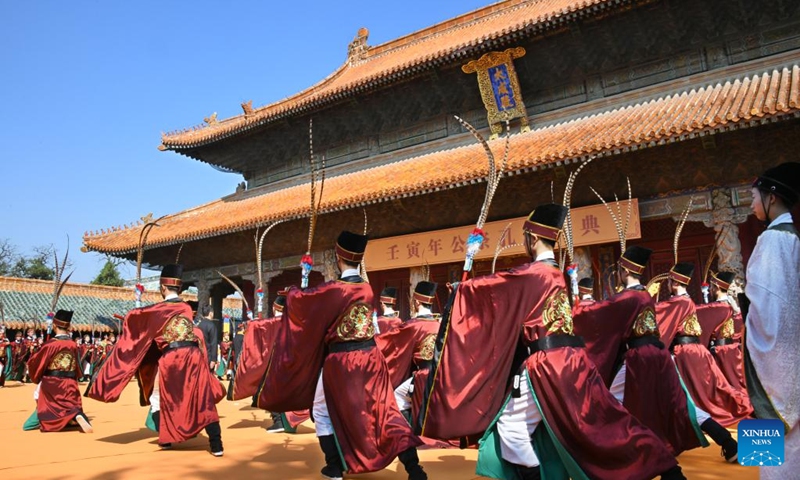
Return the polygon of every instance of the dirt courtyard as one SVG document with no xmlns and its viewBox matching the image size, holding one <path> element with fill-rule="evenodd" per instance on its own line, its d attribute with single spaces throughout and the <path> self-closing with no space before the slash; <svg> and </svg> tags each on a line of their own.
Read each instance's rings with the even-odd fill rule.
<svg viewBox="0 0 800 480">
<path fill-rule="evenodd" d="M 0 436 L 3 455 L 0 464 L 0 476 L 3 480 L 20 479 L 102 479 L 106 480 L 154 478 L 207 479 L 241 478 L 320 479 L 323 457 L 310 422 L 300 426 L 297 434 L 266 434 L 265 427 L 271 424 L 267 412 L 249 407 L 249 401 L 230 402 L 223 399 L 219 406 L 225 454 L 221 459 L 208 454 L 208 442 L 204 434 L 169 451 L 162 451 L 157 447 L 156 434 L 144 427 L 147 409 L 138 405 L 138 394 L 135 382 L 129 385 L 117 403 L 104 404 L 84 397 L 84 409 L 92 422 L 95 432 L 88 435 L 73 431 L 44 434 L 38 431 L 23 432 L 22 425 L 34 409 L 33 394 L 34 386 L 9 382 L 0 391 Z M 701 480 L 758 479 L 758 469 L 724 463 L 719 455 L 719 447 L 713 446 L 683 454 L 679 459 L 687 478 Z M 421 462 L 431 479 L 476 479 L 475 466 L 477 450 L 422 450 L 419 454 Z M 402 465 L 395 461 L 385 471 L 346 477 L 374 480 L 407 479 Z"/>
</svg>

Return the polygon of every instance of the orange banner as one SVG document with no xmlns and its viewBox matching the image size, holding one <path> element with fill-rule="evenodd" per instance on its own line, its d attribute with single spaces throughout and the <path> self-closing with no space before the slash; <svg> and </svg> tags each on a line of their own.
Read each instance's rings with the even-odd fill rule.
<svg viewBox="0 0 800 480">
<path fill-rule="evenodd" d="M 463 262 L 466 254 L 466 239 L 474 226 L 466 226 L 401 236 L 370 240 L 365 253 L 365 260 L 367 271 L 373 271 L 422 266 L 426 263 L 435 264 Z M 614 242 L 618 241 L 615 224 L 604 204 L 590 206 L 572 209 L 573 238 L 575 247 Z M 492 258 L 499 240 L 505 227 L 511 222 L 509 233 L 503 242 L 503 246 L 516 244 L 520 245 L 504 249 L 499 256 L 519 255 L 525 252 L 522 242 L 522 226 L 526 216 L 508 220 L 491 222 L 484 225 L 484 230 L 487 234 L 476 259 Z M 627 239 L 637 239 L 641 237 L 638 200 L 633 198 Z M 627 213 L 628 201 L 608 203 L 615 213 L 621 212 L 623 223 Z"/>
</svg>

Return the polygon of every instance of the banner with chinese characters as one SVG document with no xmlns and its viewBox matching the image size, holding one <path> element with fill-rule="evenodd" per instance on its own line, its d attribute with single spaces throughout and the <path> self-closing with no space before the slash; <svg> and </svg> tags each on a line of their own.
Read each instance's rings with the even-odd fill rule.
<svg viewBox="0 0 800 480">
<path fill-rule="evenodd" d="M 421 266 L 426 263 L 433 264 L 463 262 L 466 251 L 466 240 L 474 225 L 441 230 L 379 239 L 369 241 L 365 255 L 365 262 L 368 271 L 372 271 Z M 575 247 L 598 244 L 618 242 L 617 231 L 610 214 L 603 204 L 572 209 L 573 234 Z M 520 217 L 515 219 L 492 222 L 483 225 L 487 236 L 476 259 L 489 259 L 493 257 L 497 244 L 506 226 L 511 223 L 510 231 L 502 245 L 520 245 L 504 249 L 499 256 L 517 255 L 526 253 L 522 244 L 522 225 L 526 217 Z M 632 199 L 631 204 L 631 212 L 627 234 L 628 240 L 641 238 L 638 199 Z M 615 213 L 620 212 L 624 223 L 628 208 L 628 201 L 608 203 Z"/>
</svg>

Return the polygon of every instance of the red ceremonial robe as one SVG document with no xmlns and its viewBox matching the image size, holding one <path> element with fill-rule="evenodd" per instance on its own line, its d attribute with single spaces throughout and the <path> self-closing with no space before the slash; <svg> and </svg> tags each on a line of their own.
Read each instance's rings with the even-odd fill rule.
<svg viewBox="0 0 800 480">
<path fill-rule="evenodd" d="M 0 387 L 3 387 L 6 379 L 7 372 L 11 370 L 12 355 L 11 352 L 11 345 L 10 341 L 6 338 L 2 338 L 0 341 Z"/>
<path fill-rule="evenodd" d="M 219 343 L 220 352 L 220 356 L 227 361 L 227 358 L 232 348 L 232 342 L 230 341 L 223 341 Z"/>
<path fill-rule="evenodd" d="M 474 436 L 493 426 L 493 422 L 508 396 L 507 384 L 516 347 L 519 341 L 529 345 L 547 336 L 572 334 L 572 316 L 562 272 L 550 262 L 541 261 L 527 264 L 511 270 L 469 280 L 459 284 L 453 300 L 443 346 L 426 400 L 422 431 L 422 435 L 443 439 Z M 582 472 L 570 474 L 593 478 L 651 478 L 675 466 L 677 462 L 660 439 L 625 410 L 611 394 L 582 347 L 565 346 L 533 353 L 525 360 L 524 365 L 546 426 L 571 458 L 560 457 L 564 463 L 575 462 Z"/>
<path fill-rule="evenodd" d="M 741 314 L 733 314 L 733 309 L 731 308 L 732 317 L 723 322 L 714 334 L 714 340 L 716 344 L 714 351 L 714 356 L 718 366 L 729 383 L 735 388 L 746 393 L 746 381 L 744 375 L 744 360 L 740 341 L 743 328 L 743 324 L 741 320 Z"/>
<path fill-rule="evenodd" d="M 700 344 L 708 349 L 714 334 L 719 328 L 733 313 L 732 308 L 725 302 L 720 302 L 716 301 L 709 303 L 700 305 L 696 305 L 696 313 L 699 325 L 702 332 L 700 336 Z"/>
<path fill-rule="evenodd" d="M 602 346 L 607 345 L 616 352 L 617 338 L 621 332 L 604 332 L 602 325 L 609 329 L 621 323 L 623 342 L 629 344 L 623 356 L 626 367 L 626 378 L 623 404 L 627 410 L 666 442 L 675 457 L 682 452 L 705 444 L 705 440 L 695 417 L 694 406 L 690 404 L 668 350 L 658 341 L 659 333 L 655 320 L 655 299 L 642 287 L 625 290 L 609 299 L 584 308 L 577 308 L 573 318 L 576 334 L 584 336 L 588 355 L 595 363 L 600 371 L 618 371 L 612 352 L 602 352 Z M 612 377 L 606 385 L 611 385 Z"/>
<path fill-rule="evenodd" d="M 79 363 L 80 352 L 75 342 L 70 339 L 69 335 L 59 335 L 45 343 L 28 361 L 29 374 L 33 383 L 41 383 L 37 403 L 37 413 L 41 431 L 50 432 L 63 430 L 76 415 L 82 412 L 82 403 L 77 380 L 81 374 Z M 70 379 L 59 375 L 72 375 Z"/>
<path fill-rule="evenodd" d="M 594 362 L 600 375 L 607 387 L 610 387 L 614 377 L 620 366 L 621 352 L 625 338 L 629 336 L 632 327 L 638 313 L 641 299 L 633 290 L 626 290 L 605 301 L 582 301 L 575 307 L 573 314 L 573 334 L 584 338 L 586 355 Z"/>
<path fill-rule="evenodd" d="M 379 316 L 377 319 L 378 327 L 379 331 L 378 335 L 382 335 L 403 324 L 403 322 L 397 314 L 390 316 Z"/>
<path fill-rule="evenodd" d="M 232 399 L 237 400 L 257 395 L 261 383 L 266 373 L 268 363 L 280 326 L 281 316 L 264 319 L 256 319 L 248 323 L 244 335 L 241 354 L 238 361 L 232 383 Z M 309 410 L 283 413 L 284 420 L 288 424 L 289 430 L 295 430 L 298 425 L 310 418 Z"/>
<path fill-rule="evenodd" d="M 438 333 L 440 324 L 433 316 L 413 318 L 394 329 L 376 337 L 376 343 L 386 359 L 392 387 L 396 388 L 413 375 L 412 414 L 412 419 L 417 419 L 433 356 L 436 337 Z"/>
<path fill-rule="evenodd" d="M 719 369 L 707 348 L 699 343 L 678 344 L 673 347 L 673 356 L 681 376 L 692 399 L 698 407 L 710 414 L 713 419 L 725 427 L 730 426 L 751 415 L 753 410 L 747 394 L 732 387 Z M 666 332 L 676 332 L 670 340 L 674 340 L 675 336 L 686 336 L 699 338 L 702 332 L 697 317 L 695 306 L 691 298 L 685 295 L 678 295 L 657 304 L 656 313 L 658 323 L 663 339 Z"/>
<path fill-rule="evenodd" d="M 421 443 L 397 408 L 385 360 L 376 346 L 366 346 L 362 349 L 325 354 L 326 346 L 346 342 L 367 342 L 375 336 L 372 315 L 373 294 L 370 286 L 358 277 L 349 277 L 304 290 L 294 287 L 289 290 L 278 336 L 258 399 L 258 406 L 266 410 L 284 412 L 311 408 L 321 368 L 326 403 L 346 470 L 351 473 L 364 473 L 383 469 L 400 453 Z"/>
<path fill-rule="evenodd" d="M 159 377 L 160 415 L 159 443 L 175 443 L 185 441 L 195 436 L 206 426 L 219 420 L 215 405 L 224 397 L 224 389 L 209 370 L 201 331 L 193 327 L 191 307 L 184 302 L 169 300 L 146 307 L 132 310 L 126 315 L 121 334 L 111 354 L 87 388 L 87 396 L 106 403 L 116 401 L 131 378 L 136 375 L 140 390 L 140 405 L 147 406 L 152 393 L 157 372 Z M 189 346 L 171 349 L 167 347 L 172 342 L 197 342 L 198 346 Z M 181 315 L 185 320 L 178 320 Z"/>
<path fill-rule="evenodd" d="M 26 363 L 29 352 L 24 341 L 20 339 L 19 341 L 15 340 L 11 345 L 12 353 L 12 369 L 7 379 L 16 380 L 21 382 L 25 380 Z"/>
<path fill-rule="evenodd" d="M 267 365 L 280 325 L 280 316 L 264 319 L 256 319 L 248 323 L 244 336 L 241 355 L 237 363 L 232 388 L 232 400 L 238 400 L 256 395 L 259 387 L 266 373 Z M 230 346 L 224 349 L 229 350 Z"/>
</svg>

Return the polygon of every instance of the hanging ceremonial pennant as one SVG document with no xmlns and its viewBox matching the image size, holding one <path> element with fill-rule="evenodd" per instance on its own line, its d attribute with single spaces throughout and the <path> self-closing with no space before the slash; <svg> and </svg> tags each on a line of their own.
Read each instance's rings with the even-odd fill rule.
<svg viewBox="0 0 800 480">
<path fill-rule="evenodd" d="M 497 138 L 503 130 L 502 123 L 516 119 L 521 119 L 521 132 L 530 131 L 527 115 L 514 65 L 513 60 L 524 56 L 526 52 L 521 46 L 500 52 L 490 52 L 484 55 L 480 59 L 469 62 L 461 67 L 464 73 L 477 73 L 479 86 L 483 102 L 487 111 L 487 116 L 492 134 L 490 140 Z"/>
</svg>

